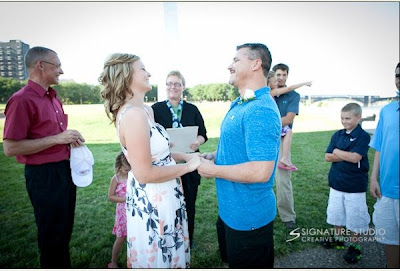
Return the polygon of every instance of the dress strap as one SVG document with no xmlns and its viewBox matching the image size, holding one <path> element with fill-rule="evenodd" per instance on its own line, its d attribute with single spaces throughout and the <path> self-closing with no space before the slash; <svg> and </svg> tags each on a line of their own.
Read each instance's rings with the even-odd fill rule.
<svg viewBox="0 0 400 271">
<path fill-rule="evenodd" d="M 151 118 L 151 116 L 147 109 L 145 108 L 147 107 L 143 107 L 143 108 L 145 111 L 148 117 Z"/>
<path fill-rule="evenodd" d="M 143 108 L 145 111 L 146 112 L 149 126 L 152 127 L 156 125 L 155 122 L 151 116 L 149 112 L 146 108 L 147 107 L 143 107 Z"/>
</svg>

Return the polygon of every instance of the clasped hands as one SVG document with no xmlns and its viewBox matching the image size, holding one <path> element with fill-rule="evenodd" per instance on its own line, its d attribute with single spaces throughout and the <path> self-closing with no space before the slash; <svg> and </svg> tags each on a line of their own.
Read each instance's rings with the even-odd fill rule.
<svg viewBox="0 0 400 271">
<path fill-rule="evenodd" d="M 203 177 L 207 178 L 211 178 L 216 177 L 215 155 L 215 151 L 214 153 L 205 153 L 201 154 L 199 153 L 195 153 L 189 154 L 189 159 L 187 160 L 186 161 L 190 171 L 193 171 L 197 169 L 198 173 Z"/>
</svg>

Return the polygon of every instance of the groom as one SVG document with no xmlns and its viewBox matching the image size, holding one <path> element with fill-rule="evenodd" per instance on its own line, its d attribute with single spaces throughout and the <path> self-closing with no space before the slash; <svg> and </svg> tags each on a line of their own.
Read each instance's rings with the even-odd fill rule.
<svg viewBox="0 0 400 271">
<path fill-rule="evenodd" d="M 216 183 L 219 212 L 217 227 L 221 257 L 229 263 L 229 268 L 273 268 L 274 262 L 273 229 L 273 223 L 276 213 L 276 201 L 273 189 L 274 175 L 279 152 L 281 123 L 279 112 L 275 102 L 269 94 L 270 90 L 267 86 L 267 77 L 271 64 L 271 55 L 266 45 L 254 43 L 237 46 L 237 51 L 232 64 L 227 67 L 231 74 L 230 84 L 238 88 L 241 97 L 232 102 L 231 107 L 221 125 L 221 134 L 216 153 L 203 155 L 207 158 L 197 170 L 204 177 L 211 178 L 216 177 Z"/>
</svg>

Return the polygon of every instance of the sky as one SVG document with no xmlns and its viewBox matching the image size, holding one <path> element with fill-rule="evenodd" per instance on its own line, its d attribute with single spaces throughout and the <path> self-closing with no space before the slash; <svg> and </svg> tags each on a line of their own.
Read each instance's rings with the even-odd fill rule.
<svg viewBox="0 0 400 271">
<path fill-rule="evenodd" d="M 167 73 L 173 69 L 180 70 L 185 77 L 187 87 L 211 83 L 228 83 L 230 75 L 227 68 L 236 53 L 236 46 L 248 42 L 264 43 L 270 49 L 272 56 L 272 65 L 285 62 L 290 68 L 287 85 L 313 80 L 312 87 L 301 87 L 298 92 L 302 95 L 375 95 L 385 97 L 395 96 L 394 71 L 399 59 L 399 2 L 183 2 L 0 2 L 0 41 L 5 42 L 17 39 L 33 46 L 45 46 L 58 52 L 64 72 L 60 79 L 71 80 L 81 83 L 97 84 L 105 59 L 109 54 L 119 52 L 139 55 L 151 75 L 150 83 L 164 86 Z"/>
</svg>

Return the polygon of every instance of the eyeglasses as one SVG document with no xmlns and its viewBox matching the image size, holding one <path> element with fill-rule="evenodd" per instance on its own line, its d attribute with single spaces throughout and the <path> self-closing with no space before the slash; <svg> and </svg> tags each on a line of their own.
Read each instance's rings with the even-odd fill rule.
<svg viewBox="0 0 400 271">
<path fill-rule="evenodd" d="M 177 88 L 180 87 L 182 87 L 182 84 L 178 82 L 172 83 L 174 82 L 167 82 L 166 85 L 168 87 L 172 87 L 173 86 Z"/>
<path fill-rule="evenodd" d="M 40 61 L 54 66 L 57 68 L 61 68 L 61 64 L 56 64 L 49 62 L 41 60 L 43 61 Z"/>
</svg>

